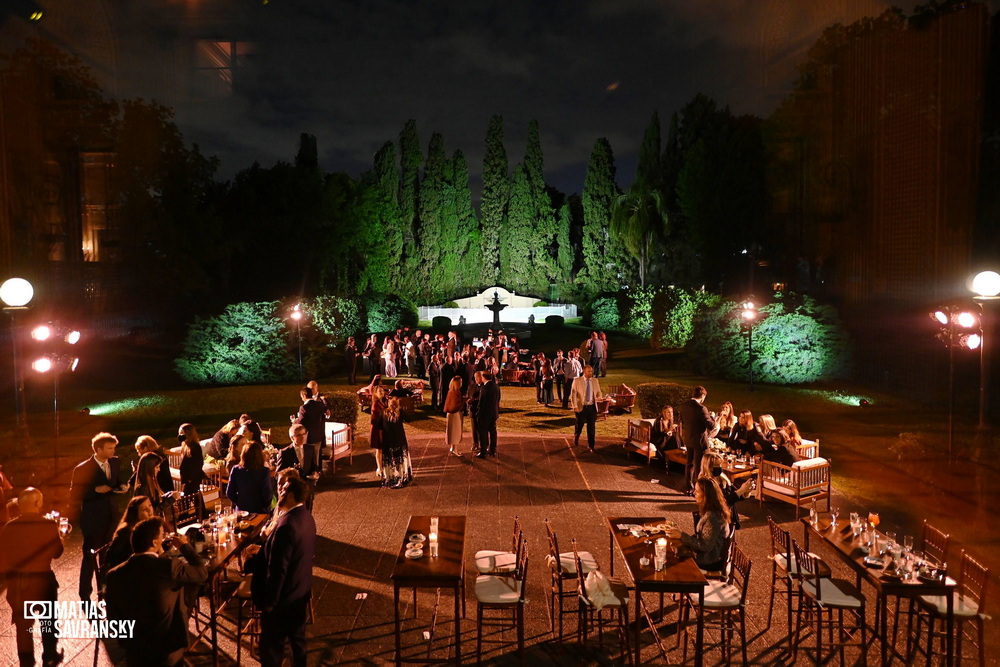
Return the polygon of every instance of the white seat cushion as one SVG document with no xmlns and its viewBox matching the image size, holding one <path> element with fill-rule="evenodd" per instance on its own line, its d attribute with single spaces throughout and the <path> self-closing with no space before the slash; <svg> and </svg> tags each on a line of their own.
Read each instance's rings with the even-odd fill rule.
<svg viewBox="0 0 1000 667">
<path fill-rule="evenodd" d="M 482 550 L 475 553 L 475 565 L 478 571 L 483 574 L 494 572 L 508 572 L 513 571 L 516 567 L 516 555 L 511 552 L 486 550 Z"/>
<path fill-rule="evenodd" d="M 979 606 L 973 600 L 955 596 L 953 604 L 953 613 L 955 617 L 968 618 L 975 617 L 978 613 Z M 947 613 L 947 600 L 946 596 L 921 596 L 919 600 L 921 604 L 931 610 L 939 617 L 945 617 Z"/>
<path fill-rule="evenodd" d="M 727 609 L 736 608 L 740 605 L 741 599 L 741 592 L 739 588 L 723 581 L 714 580 L 710 580 L 705 587 L 703 606 L 708 609 Z M 698 595 L 693 593 L 688 595 L 692 603 L 697 605 L 698 599 Z"/>
<path fill-rule="evenodd" d="M 626 583 L 618 579 L 608 579 L 611 596 L 603 596 L 600 608 L 620 606 L 627 606 L 629 602 L 629 596 L 628 587 Z M 594 606 L 594 601 L 586 598 L 586 603 L 590 606 Z"/>
<path fill-rule="evenodd" d="M 856 588 L 847 581 L 824 578 L 820 580 L 820 592 L 817 596 L 816 588 L 813 580 L 809 579 L 802 582 L 802 591 L 827 607 L 852 608 L 860 608 L 862 604 L 862 599 Z"/>
<path fill-rule="evenodd" d="M 576 574 L 576 568 L 574 552 L 564 552 L 560 554 L 560 564 L 561 572 L 565 574 Z M 586 574 L 593 570 L 599 569 L 596 560 L 590 552 L 580 550 L 579 555 L 584 574 Z"/>
<path fill-rule="evenodd" d="M 799 568 L 796 559 L 792 555 L 790 568 L 785 554 L 776 554 L 773 558 L 774 562 L 779 568 L 783 569 L 790 575 L 794 576 L 800 574 Z M 809 555 L 817 559 L 821 577 L 826 577 L 830 576 L 829 568 L 822 559 L 814 553 L 809 552 Z"/>
<path fill-rule="evenodd" d="M 794 468 L 805 469 L 817 467 L 827 464 L 828 462 L 824 457 L 816 457 L 794 462 L 791 467 Z"/>
<path fill-rule="evenodd" d="M 475 591 L 477 600 L 482 603 L 497 604 L 516 604 L 519 600 L 522 582 L 514 577 L 509 577 L 490 575 L 481 575 L 476 578 Z"/>
</svg>

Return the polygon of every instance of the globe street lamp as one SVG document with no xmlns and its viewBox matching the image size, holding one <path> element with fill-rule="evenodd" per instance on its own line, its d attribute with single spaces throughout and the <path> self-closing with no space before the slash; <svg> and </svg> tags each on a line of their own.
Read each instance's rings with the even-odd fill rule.
<svg viewBox="0 0 1000 667">
<path fill-rule="evenodd" d="M 753 392 L 753 369 L 754 357 L 753 342 L 752 338 L 753 334 L 753 328 L 756 322 L 758 315 L 757 309 L 752 299 L 747 299 L 741 306 L 741 327 L 747 339 L 748 357 L 749 385 L 749 390 Z"/>
<path fill-rule="evenodd" d="M 976 296 L 972 297 L 980 304 L 981 314 L 982 338 L 980 348 L 979 420 L 977 428 L 977 447 L 988 446 L 991 442 L 991 437 L 988 410 L 988 401 L 990 370 L 990 349 L 986 343 L 991 340 L 994 332 L 994 305 L 1000 298 L 1000 274 L 994 271 L 983 271 L 974 276 L 971 282 L 971 290 Z"/>
<path fill-rule="evenodd" d="M 298 353 L 299 379 L 301 383 L 304 379 L 302 348 L 302 344 L 301 323 L 304 316 L 304 312 L 301 307 L 301 302 L 294 305 L 290 314 L 290 318 L 294 321 L 296 326 Z"/>
<path fill-rule="evenodd" d="M 16 317 L 18 312 L 26 310 L 33 297 L 33 287 L 27 280 L 20 278 L 12 278 L 5 281 L 0 287 L 0 300 L 4 305 L 3 310 L 11 317 L 11 330 L 13 365 L 13 374 L 16 422 L 18 430 L 26 430 L 27 425 L 23 378 L 19 364 L 19 343 Z"/>
</svg>

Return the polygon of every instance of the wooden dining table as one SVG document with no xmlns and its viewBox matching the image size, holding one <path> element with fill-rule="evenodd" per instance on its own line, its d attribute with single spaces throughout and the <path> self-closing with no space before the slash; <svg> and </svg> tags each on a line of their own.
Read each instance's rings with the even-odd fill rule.
<svg viewBox="0 0 1000 667">
<path fill-rule="evenodd" d="M 218 619 L 223 607 L 235 593 L 235 589 L 227 596 L 222 588 L 227 579 L 226 574 L 229 567 L 251 543 L 255 542 L 270 516 L 269 514 L 250 514 L 245 517 L 239 518 L 237 524 L 243 528 L 230 533 L 227 541 L 206 546 L 202 556 L 208 560 L 208 579 L 203 586 L 203 590 L 207 590 L 208 610 L 207 616 L 208 623 L 193 639 L 189 646 L 189 650 L 195 647 L 206 632 L 210 633 L 211 641 L 212 663 L 216 667 L 219 663 Z M 209 528 L 207 522 L 201 529 L 206 532 Z"/>
<path fill-rule="evenodd" d="M 654 541 L 665 534 L 644 535 L 637 537 L 629 530 L 623 530 L 621 526 L 656 526 L 666 521 L 661 517 L 616 517 L 608 519 L 611 565 L 611 575 L 614 575 L 615 546 L 620 551 L 633 582 L 635 617 L 633 643 L 635 654 L 635 664 L 639 664 L 640 658 L 639 636 L 640 632 L 640 619 L 645 619 L 650 627 L 654 640 L 664 659 L 666 658 L 657 627 L 642 600 L 642 593 L 665 593 L 696 594 L 698 598 L 698 608 L 694 659 L 697 666 L 702 664 L 704 624 L 702 611 L 707 580 L 692 558 L 676 555 L 681 541 L 668 538 L 675 548 L 667 550 L 665 566 L 658 572 L 654 566 Z M 649 558 L 650 563 L 644 566 L 640 561 L 644 557 Z"/>
<path fill-rule="evenodd" d="M 461 665 L 461 620 L 465 614 L 465 585 L 464 572 L 466 516 L 438 516 L 438 553 L 436 557 L 431 556 L 429 540 L 425 540 L 422 557 L 414 559 L 406 556 L 410 536 L 417 534 L 429 537 L 431 530 L 431 515 L 410 516 L 405 534 L 400 539 L 401 544 L 391 577 L 394 591 L 394 613 L 395 659 L 397 666 L 403 663 L 401 640 L 402 627 L 399 606 L 401 589 L 413 588 L 413 616 L 417 616 L 417 588 L 424 588 L 440 590 L 451 589 L 454 599 L 455 649 L 455 664 Z M 436 626 L 437 608 L 435 604 L 431 627 L 431 641 Z M 428 656 L 425 660 L 408 659 L 404 662 L 441 662 Z"/>
<path fill-rule="evenodd" d="M 855 537 L 849 521 L 841 521 L 834 527 L 830 516 L 822 516 L 814 526 L 807 516 L 799 519 L 804 527 L 805 548 L 809 550 L 810 537 L 817 538 L 855 572 L 859 591 L 863 580 L 874 588 L 877 596 L 876 605 L 875 633 L 881 643 L 880 664 L 889 665 L 894 657 L 898 657 L 905 662 L 905 657 L 898 654 L 888 635 L 887 602 L 890 597 L 914 599 L 923 596 L 944 596 L 947 602 L 946 625 L 946 665 L 955 664 L 953 631 L 954 625 L 953 594 L 957 583 L 952 577 L 936 578 L 917 578 L 903 579 L 885 576 L 883 567 L 871 567 L 864 561 L 867 555 L 860 538 Z M 887 538 L 879 533 L 878 542 L 885 545 Z M 887 564 L 889 559 L 886 555 L 882 561 Z"/>
</svg>

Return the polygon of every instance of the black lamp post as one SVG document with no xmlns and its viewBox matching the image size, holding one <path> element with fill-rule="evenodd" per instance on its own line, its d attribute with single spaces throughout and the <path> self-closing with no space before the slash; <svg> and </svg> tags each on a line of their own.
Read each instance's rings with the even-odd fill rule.
<svg viewBox="0 0 1000 667">
<path fill-rule="evenodd" d="M 754 360 L 753 337 L 753 329 L 758 317 L 758 312 L 756 306 L 751 297 L 741 304 L 741 327 L 747 340 L 748 360 L 749 390 L 753 391 L 754 380 L 753 369 Z"/>
<path fill-rule="evenodd" d="M 302 345 L 301 322 L 304 316 L 304 312 L 301 307 L 301 303 L 298 303 L 293 306 L 290 316 L 295 323 L 296 327 L 298 354 L 299 378 L 300 382 L 304 380 L 303 358 L 302 351 Z"/>
<path fill-rule="evenodd" d="M 991 428 L 988 409 L 988 399 L 990 371 L 990 356 L 991 348 L 987 346 L 988 339 L 992 345 L 992 337 L 995 331 L 994 325 L 996 304 L 1000 299 L 1000 274 L 994 271 L 984 271 L 979 273 L 972 279 L 971 290 L 975 294 L 974 299 L 979 305 L 981 310 L 980 314 L 982 333 L 980 352 L 979 420 L 977 427 L 977 458 L 982 448 L 991 444 Z"/>
<path fill-rule="evenodd" d="M 26 406 L 24 398 L 24 381 L 20 366 L 19 355 L 19 334 L 17 326 L 17 313 L 28 310 L 28 305 L 33 297 L 33 288 L 30 282 L 21 278 L 12 278 L 5 281 L 0 287 L 0 300 L 4 305 L 3 310 L 11 317 L 11 332 L 13 363 L 13 376 L 16 424 L 18 431 L 25 436 L 27 431 Z"/>
<path fill-rule="evenodd" d="M 981 334 L 975 332 L 980 322 L 980 318 L 968 309 L 953 305 L 945 307 L 930 313 L 930 317 L 942 327 L 936 337 L 944 344 L 948 351 L 949 369 L 948 391 L 949 395 L 948 420 L 948 446 L 949 460 L 953 459 L 954 425 L 954 355 L 956 349 L 973 349 L 981 348 L 982 340 Z"/>
</svg>

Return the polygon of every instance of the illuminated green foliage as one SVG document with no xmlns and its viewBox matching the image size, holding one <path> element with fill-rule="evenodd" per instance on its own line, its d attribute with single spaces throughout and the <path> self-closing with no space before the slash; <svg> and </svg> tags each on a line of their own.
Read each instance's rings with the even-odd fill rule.
<svg viewBox="0 0 1000 667">
<path fill-rule="evenodd" d="M 850 355 L 849 341 L 833 307 L 819 305 L 810 297 L 787 294 L 759 310 L 763 318 L 753 328 L 754 377 L 763 383 L 780 384 L 798 384 L 846 376 Z M 735 380 L 747 378 L 749 358 L 747 339 L 741 329 L 738 303 L 723 300 L 717 307 L 706 309 L 696 320 L 695 331 L 687 347 L 690 358 L 699 372 Z"/>
<path fill-rule="evenodd" d="M 303 302 L 303 307 L 309 314 L 312 326 L 319 332 L 337 342 L 344 341 L 349 336 L 358 334 L 363 328 L 363 324 L 360 305 L 357 301 L 346 297 L 330 295 L 324 295 Z"/>
<path fill-rule="evenodd" d="M 404 326 L 415 326 L 417 322 L 417 311 L 415 306 L 410 302 L 402 297 L 392 294 L 380 294 L 369 297 L 366 302 L 367 318 L 367 331 L 372 332 L 384 332 L 391 331 Z"/>
<path fill-rule="evenodd" d="M 590 309 L 591 313 L 590 317 L 592 326 L 597 329 L 604 330 L 613 330 L 618 328 L 620 323 L 620 315 L 617 297 L 612 296 L 598 297 L 591 305 Z"/>
<path fill-rule="evenodd" d="M 489 121 L 483 167 L 483 184 L 481 208 L 482 252 L 482 284 L 491 285 L 497 284 L 499 280 L 501 230 L 505 222 L 510 188 L 509 167 L 506 151 L 504 146 L 503 117 L 495 114 Z"/>
<path fill-rule="evenodd" d="M 296 377 L 297 367 L 288 347 L 288 331 L 284 321 L 274 313 L 278 302 L 244 303 L 228 305 L 220 316 L 196 318 L 189 328 L 182 356 L 175 361 L 175 368 L 182 378 L 189 382 L 200 384 L 257 384 L 287 381 Z"/>
<path fill-rule="evenodd" d="M 657 292 L 652 302 L 653 322 L 650 341 L 652 347 L 662 349 L 683 349 L 691 339 L 694 331 L 694 318 L 701 309 L 715 307 L 721 300 L 721 296 L 704 291 L 679 288 L 667 288 Z"/>
</svg>

